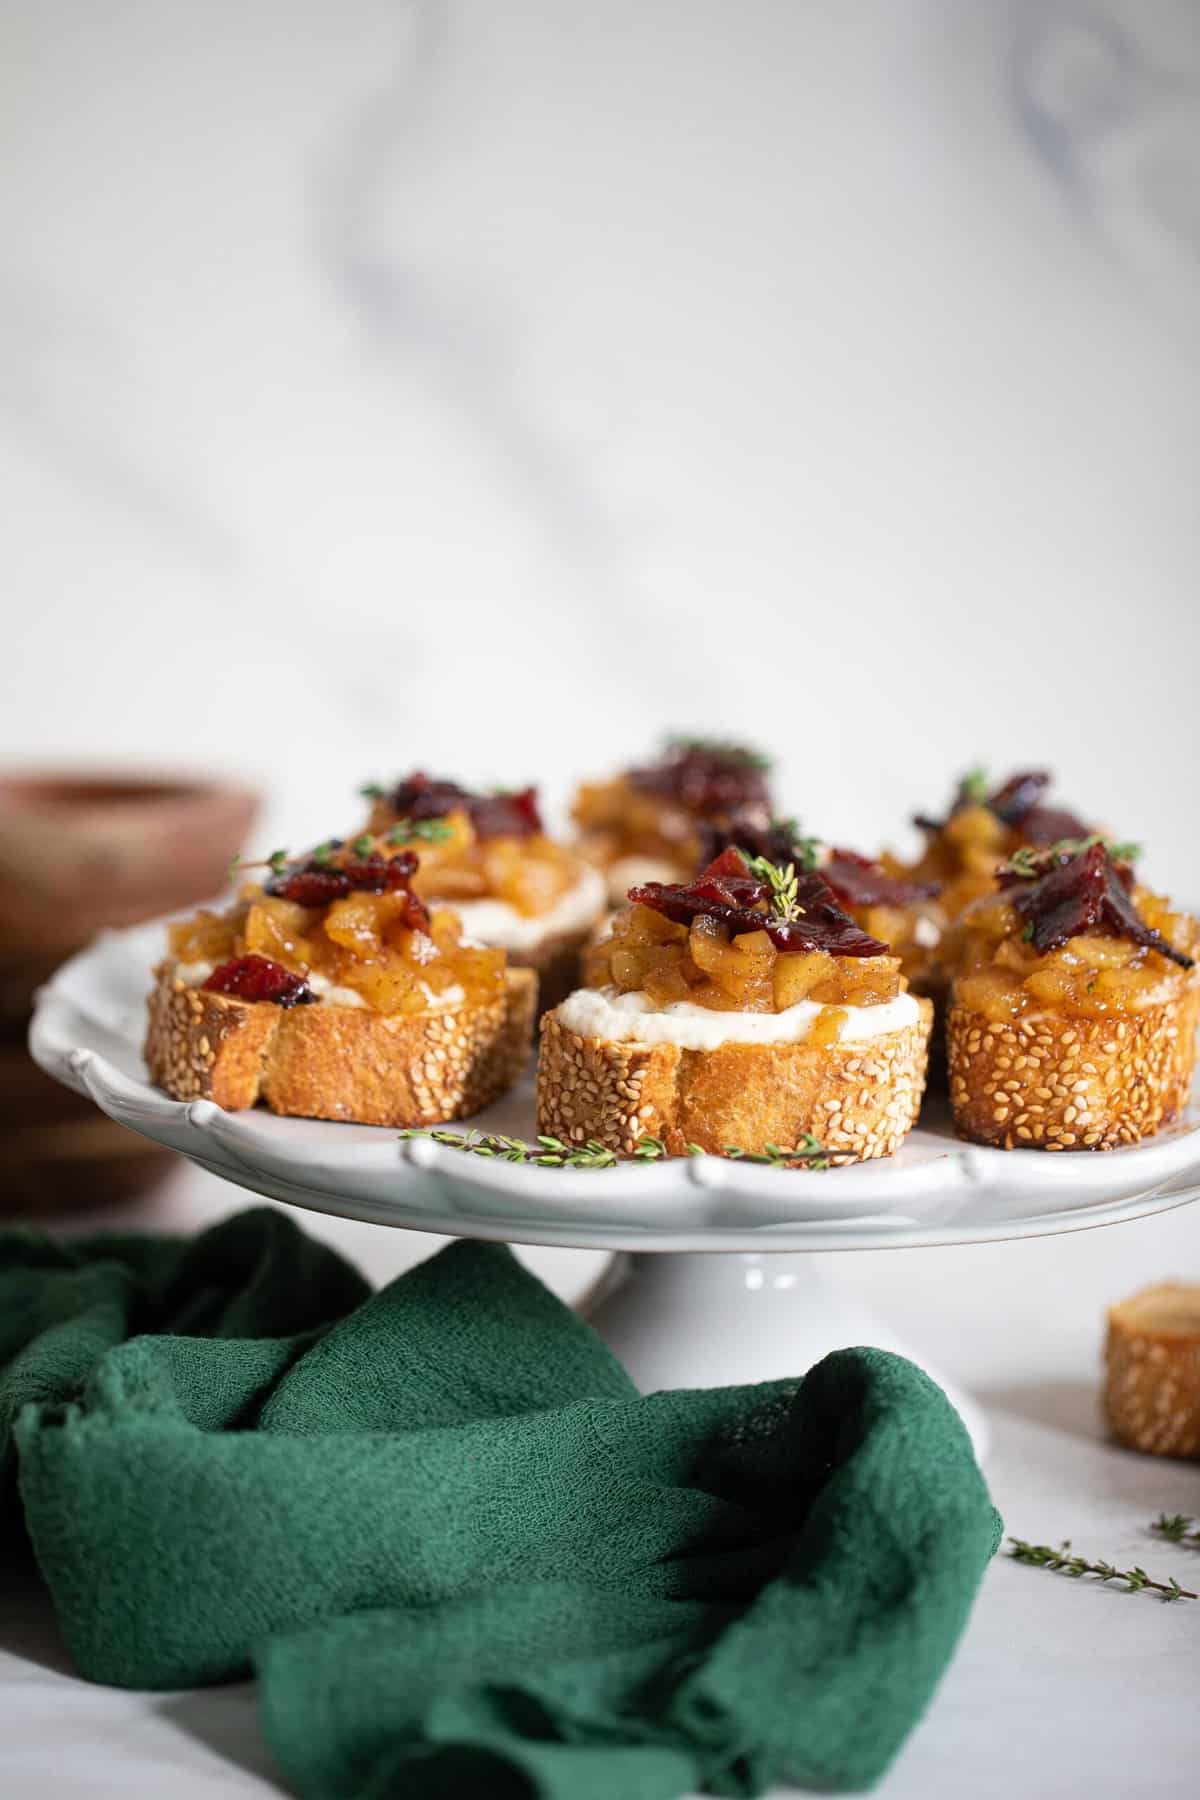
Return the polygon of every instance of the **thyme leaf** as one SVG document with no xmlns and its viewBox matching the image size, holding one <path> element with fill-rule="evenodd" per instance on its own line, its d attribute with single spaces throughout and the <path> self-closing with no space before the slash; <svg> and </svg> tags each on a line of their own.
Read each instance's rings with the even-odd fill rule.
<svg viewBox="0 0 1200 1800">
<path fill-rule="evenodd" d="M 1013 873 L 1026 879 L 1032 879 L 1038 874 L 1040 860 L 1047 857 L 1069 859 L 1084 852 L 1098 844 L 1103 845 L 1114 861 L 1132 863 L 1142 854 L 1142 846 L 1132 841 L 1113 842 L 1100 834 L 1092 834 L 1086 837 L 1062 839 L 1047 847 L 1040 849 L 1034 846 L 1021 846 L 1001 867 L 1001 873 Z"/>
<path fill-rule="evenodd" d="M 435 843 L 446 841 L 454 835 L 453 828 L 444 819 L 433 818 L 417 820 L 402 819 L 390 828 L 386 835 L 386 841 L 392 845 L 416 841 Z"/>
<path fill-rule="evenodd" d="M 1009 1553 L 1015 1560 L 1030 1565 L 1047 1568 L 1075 1579 L 1090 1575 L 1095 1577 L 1103 1584 L 1113 1581 L 1123 1582 L 1128 1591 L 1134 1592 L 1146 1589 L 1160 1593 L 1165 1601 L 1200 1598 L 1200 1594 L 1182 1587 L 1173 1575 L 1164 1581 L 1153 1578 L 1138 1564 L 1123 1570 L 1102 1559 L 1092 1560 L 1072 1553 L 1070 1541 L 1066 1540 L 1057 1548 L 1042 1544 L 1034 1544 L 1016 1537 L 1009 1537 L 1007 1541 L 1012 1547 Z"/>
<path fill-rule="evenodd" d="M 615 1152 L 595 1139 L 581 1145 L 566 1142 L 554 1136 L 538 1135 L 533 1142 L 497 1134 L 437 1129 L 406 1128 L 398 1134 L 403 1139 L 424 1138 L 467 1154 L 533 1166 L 581 1168 L 611 1168 L 620 1161 Z M 727 1146 L 723 1153 L 728 1159 L 784 1168 L 803 1166 L 820 1170 L 830 1166 L 827 1153 L 817 1139 L 808 1133 L 795 1147 L 787 1148 L 768 1144 L 762 1151 L 750 1152 L 736 1146 Z M 669 1156 L 662 1139 L 646 1136 L 639 1141 L 630 1160 L 645 1164 L 661 1161 Z M 709 1154 L 693 1143 L 686 1148 L 689 1157 Z"/>
<path fill-rule="evenodd" d="M 762 855 L 747 859 L 747 866 L 751 873 L 769 886 L 772 915 L 783 922 L 792 922 L 801 916 L 804 910 L 798 903 L 798 882 L 794 862 L 781 867 Z"/>
<path fill-rule="evenodd" d="M 1200 1547 L 1200 1529 L 1194 1529 L 1197 1522 L 1192 1517 L 1180 1514 L 1170 1515 L 1161 1512 L 1157 1519 L 1151 1523 L 1150 1530 L 1170 1541 Z"/>
</svg>

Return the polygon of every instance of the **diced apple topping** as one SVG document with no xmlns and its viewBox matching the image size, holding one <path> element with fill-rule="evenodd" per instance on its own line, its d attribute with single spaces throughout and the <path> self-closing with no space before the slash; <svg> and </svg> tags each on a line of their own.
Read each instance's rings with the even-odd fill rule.
<svg viewBox="0 0 1200 1800">
<path fill-rule="evenodd" d="M 408 852 L 397 875 L 376 875 L 370 862 L 336 846 L 314 866 L 337 896 L 309 906 L 256 884 L 245 885 L 235 906 L 225 915 L 203 912 L 170 928 L 170 954 L 180 963 L 208 962 L 225 965 L 247 957 L 263 959 L 299 978 L 318 976 L 332 986 L 354 990 L 370 1007 L 385 1013 L 418 1014 L 438 1005 L 489 999 L 504 987 L 505 952 L 463 944 L 458 916 L 449 909 L 426 910 L 411 888 L 417 860 Z M 288 892 L 309 891 L 295 876 L 306 875 L 315 863 L 312 857 L 302 864 L 276 866 L 271 884 Z M 327 878 L 341 876 L 366 883 L 338 892 L 347 883 Z"/>
<path fill-rule="evenodd" d="M 1192 963 L 1200 948 L 1200 925 L 1187 915 L 1173 911 L 1165 898 L 1133 883 L 1132 872 L 1113 860 L 1102 846 L 1093 845 L 1076 854 L 1057 857 L 1054 849 L 1024 863 L 1027 875 L 974 900 L 953 927 L 945 947 L 946 962 L 956 970 L 955 996 L 962 1005 L 998 1022 L 1045 1009 L 1080 1017 L 1119 1016 L 1171 1001 L 1197 977 Z M 1057 877 L 1039 894 L 1035 891 L 1051 872 Z M 1051 947 L 1039 949 L 1038 936 Z"/>
</svg>

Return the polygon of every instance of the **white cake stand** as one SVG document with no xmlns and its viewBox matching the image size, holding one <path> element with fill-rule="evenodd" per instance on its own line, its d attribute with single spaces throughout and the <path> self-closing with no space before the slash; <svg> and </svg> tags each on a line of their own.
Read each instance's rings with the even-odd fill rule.
<svg viewBox="0 0 1200 1800">
<path fill-rule="evenodd" d="M 815 1273 L 811 1253 L 954 1244 L 1047 1235 L 1135 1219 L 1200 1198 L 1200 1109 L 1149 1143 L 1100 1156 L 993 1150 L 959 1143 L 943 1118 L 924 1121 L 895 1158 L 825 1171 L 784 1170 L 705 1157 L 595 1170 L 549 1169 L 478 1158 L 424 1139 L 403 1140 L 392 1130 L 276 1117 L 262 1110 L 228 1114 L 208 1101 L 177 1103 L 149 1083 L 141 1056 L 148 972 L 163 951 L 162 924 L 106 936 L 62 967 L 39 997 L 30 1039 L 33 1056 L 46 1071 L 95 1101 L 108 1115 L 244 1188 L 300 1207 L 389 1226 L 501 1241 L 610 1250 L 615 1259 L 588 1306 L 590 1318 L 643 1389 L 714 1385 L 801 1374 L 830 1349 L 865 1343 L 896 1349 L 928 1369 L 959 1409 L 981 1454 L 987 1445 L 982 1414 L 954 1383 Z M 471 1123 L 479 1129 L 529 1138 L 534 1130 L 531 1080 Z"/>
</svg>

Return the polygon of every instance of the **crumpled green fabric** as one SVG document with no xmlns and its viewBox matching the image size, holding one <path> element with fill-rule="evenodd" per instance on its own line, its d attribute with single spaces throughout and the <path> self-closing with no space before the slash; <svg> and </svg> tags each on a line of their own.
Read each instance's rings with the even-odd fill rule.
<svg viewBox="0 0 1200 1800">
<path fill-rule="evenodd" d="M 952 1652 L 1001 1529 L 960 1421 L 936 1386 L 903 1359 L 875 1350 L 839 1351 L 798 1382 L 641 1396 L 601 1341 L 502 1246 L 456 1242 L 372 1297 L 351 1268 L 275 1211 L 257 1208 L 189 1242 L 111 1236 L 65 1246 L 22 1233 L 0 1237 L 0 1525 L 6 1551 L 26 1529 L 78 1669 L 93 1681 L 158 1689 L 258 1676 L 263 1727 L 287 1783 L 312 1800 L 429 1796 L 436 1800 L 662 1800 L 701 1787 L 714 1794 L 756 1795 L 777 1779 L 828 1789 L 860 1789 L 878 1779 L 923 1710 Z"/>
</svg>

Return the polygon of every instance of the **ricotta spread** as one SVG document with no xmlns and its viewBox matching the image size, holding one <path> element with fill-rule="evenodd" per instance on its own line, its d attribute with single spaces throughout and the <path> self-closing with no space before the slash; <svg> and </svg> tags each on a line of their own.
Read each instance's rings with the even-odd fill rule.
<svg viewBox="0 0 1200 1800">
<path fill-rule="evenodd" d="M 313 971 L 306 978 L 318 1002 L 342 1007 L 369 1010 L 368 1003 L 362 994 L 349 987 L 332 983 L 328 978 Z M 454 984 L 440 993 L 435 992 L 426 982 L 420 982 L 430 1010 L 443 1010 L 457 1006 L 465 999 L 465 993 L 461 985 Z M 176 964 L 175 975 L 189 987 L 202 987 L 212 973 L 215 966 L 210 960 Z"/>
<path fill-rule="evenodd" d="M 817 1018 L 826 1009 L 823 1003 L 804 1000 L 778 1013 L 722 1011 L 679 1000 L 657 1010 L 647 995 L 640 991 L 623 993 L 607 988 L 575 990 L 556 1010 L 563 1027 L 581 1036 L 649 1044 L 671 1043 L 690 1050 L 710 1050 L 729 1043 L 795 1043 L 808 1037 Z M 844 1019 L 839 1035 L 840 1042 L 863 1042 L 909 1026 L 920 1016 L 917 999 L 907 992 L 873 1006 L 841 1006 Z"/>
</svg>

